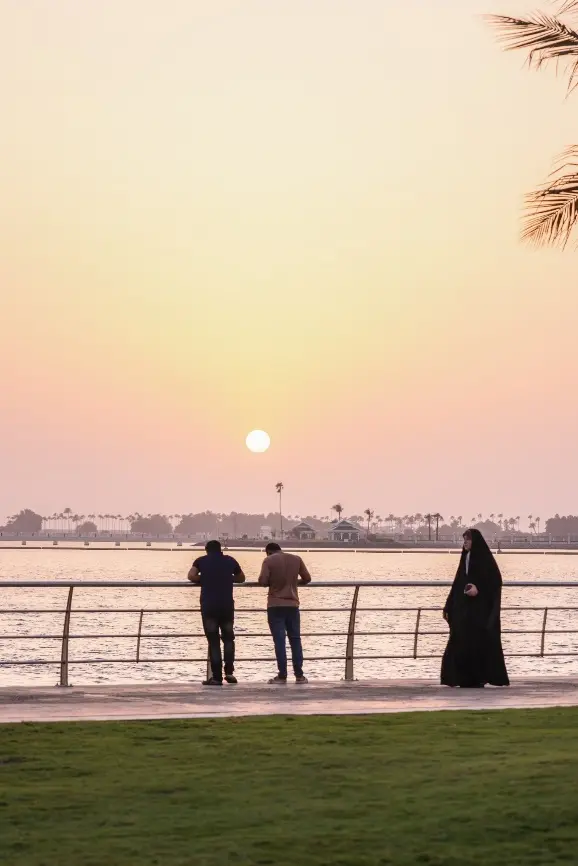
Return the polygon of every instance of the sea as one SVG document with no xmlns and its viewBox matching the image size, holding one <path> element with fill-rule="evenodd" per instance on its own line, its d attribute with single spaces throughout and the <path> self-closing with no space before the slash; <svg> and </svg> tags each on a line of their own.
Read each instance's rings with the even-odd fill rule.
<svg viewBox="0 0 578 866">
<path fill-rule="evenodd" d="M 92 547 L 40 547 L 29 543 L 26 547 L 0 546 L 0 581 L 156 582 L 181 583 L 179 587 L 75 587 L 70 625 L 69 682 L 74 685 L 198 682 L 206 673 L 206 646 L 198 606 L 198 589 L 186 582 L 186 572 L 201 550 L 182 546 L 129 544 Z M 357 679 L 437 679 L 448 630 L 440 612 L 449 589 L 442 587 L 382 587 L 370 585 L 380 581 L 451 581 L 459 561 L 455 551 L 391 551 L 317 550 L 300 552 L 313 575 L 313 584 L 300 590 L 305 668 L 309 678 L 335 681 L 344 678 L 347 637 L 354 588 L 339 586 L 342 581 L 361 581 L 355 625 L 353 676 Z M 511 677 L 578 676 L 578 556 L 547 551 L 501 553 L 499 561 L 504 581 L 547 582 L 552 586 L 505 587 L 502 620 L 503 644 Z M 0 588 L 0 685 L 57 685 L 67 588 L 32 587 Z M 265 610 L 265 589 L 242 585 L 236 589 L 236 673 L 240 680 L 265 681 L 276 672 Z M 264 554 L 257 549 L 231 550 L 251 582 L 256 580 Z M 575 581 L 576 589 L 555 586 L 560 581 Z M 315 587 L 315 581 L 336 585 Z"/>
</svg>

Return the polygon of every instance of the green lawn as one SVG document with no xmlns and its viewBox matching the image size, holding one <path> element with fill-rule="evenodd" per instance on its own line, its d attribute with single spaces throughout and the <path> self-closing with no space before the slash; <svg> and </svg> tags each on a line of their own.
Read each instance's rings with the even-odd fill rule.
<svg viewBox="0 0 578 866">
<path fill-rule="evenodd" d="M 251 866 L 377 866 L 383 864 L 446 866 L 578 863 L 578 709 L 484 713 L 429 713 L 356 717 L 285 717 L 203 721 L 0 726 L 0 863 L 4 866 L 178 866 Z"/>
</svg>

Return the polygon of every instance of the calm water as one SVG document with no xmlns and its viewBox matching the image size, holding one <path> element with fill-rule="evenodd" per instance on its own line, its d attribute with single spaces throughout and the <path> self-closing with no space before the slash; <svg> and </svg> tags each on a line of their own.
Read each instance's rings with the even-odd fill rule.
<svg viewBox="0 0 578 866">
<path fill-rule="evenodd" d="M 198 590 L 184 583 L 183 589 L 75 589 L 71 634 L 95 636 L 71 641 L 70 681 L 74 684 L 198 680 L 205 672 L 206 645 L 198 611 Z M 448 590 L 442 588 L 362 588 L 356 625 L 356 678 L 437 677 L 447 632 L 439 611 L 422 612 L 417 659 L 375 657 L 413 654 L 416 610 L 375 610 L 379 608 L 442 607 Z M 191 560 L 200 553 L 191 549 L 79 550 L 0 549 L 0 580 L 184 580 Z M 14 659 L 59 659 L 60 642 L 43 636 L 62 634 L 63 613 L 66 599 L 66 590 L 24 588 L 3 590 L 0 608 L 0 684 L 55 684 L 58 673 L 57 666 L 10 666 Z M 457 563 L 455 553 L 358 553 L 346 551 L 317 552 L 303 554 L 315 579 L 328 581 L 351 580 L 405 580 L 452 579 Z M 302 589 L 302 627 L 307 673 L 314 678 L 337 679 L 343 677 L 345 641 L 353 589 Z M 244 679 L 263 680 L 276 671 L 264 612 L 265 590 L 239 587 L 236 594 L 237 674 Z M 578 675 L 578 657 L 516 658 L 516 653 L 540 651 L 540 634 L 520 635 L 506 631 L 541 630 L 543 610 L 503 611 L 504 646 L 511 675 Z M 499 558 L 504 580 L 578 580 L 578 556 L 511 554 Z M 577 607 L 576 611 L 549 611 L 548 627 L 552 632 L 578 628 L 578 589 L 506 589 L 502 606 L 548 607 Z M 545 652 L 578 653 L 578 635 L 551 633 L 546 640 Z M 250 581 L 256 579 L 263 556 L 258 550 L 235 553 Z M 135 664 L 139 611 L 144 610 L 139 664 Z M 130 663 L 75 664 L 75 660 L 123 658 Z M 48 611 L 29 616 L 14 611 L 27 608 Z M 5 639 L 6 635 L 32 635 L 33 640 Z M 119 637 L 102 637 L 113 632 Z"/>
</svg>

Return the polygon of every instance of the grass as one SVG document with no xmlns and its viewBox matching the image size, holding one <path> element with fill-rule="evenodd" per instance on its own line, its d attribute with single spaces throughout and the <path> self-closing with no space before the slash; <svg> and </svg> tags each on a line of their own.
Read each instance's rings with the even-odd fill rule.
<svg viewBox="0 0 578 866">
<path fill-rule="evenodd" d="M 261 863 L 273 866 L 450 866 L 578 863 L 578 709 L 483 713 L 435 713 L 355 717 L 289 717 L 135 723 L 84 723 L 0 726 L 0 863 L 4 866 L 250 866 Z"/>
</svg>

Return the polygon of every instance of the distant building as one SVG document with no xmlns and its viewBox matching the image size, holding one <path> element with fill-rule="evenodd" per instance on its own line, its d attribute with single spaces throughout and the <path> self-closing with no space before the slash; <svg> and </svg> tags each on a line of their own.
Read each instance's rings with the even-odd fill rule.
<svg viewBox="0 0 578 866">
<path fill-rule="evenodd" d="M 316 536 L 316 532 L 314 528 L 305 521 L 302 521 L 289 531 L 288 536 L 291 538 L 306 541 L 315 540 Z"/>
<path fill-rule="evenodd" d="M 274 536 L 272 528 L 269 526 L 261 526 L 259 537 L 262 540 L 269 540 Z"/>
<path fill-rule="evenodd" d="M 341 520 L 330 529 L 328 536 L 330 541 L 339 542 L 358 542 L 362 535 L 362 531 L 359 526 L 348 520 L 345 519 Z"/>
</svg>

